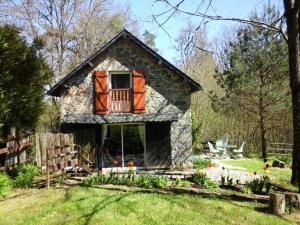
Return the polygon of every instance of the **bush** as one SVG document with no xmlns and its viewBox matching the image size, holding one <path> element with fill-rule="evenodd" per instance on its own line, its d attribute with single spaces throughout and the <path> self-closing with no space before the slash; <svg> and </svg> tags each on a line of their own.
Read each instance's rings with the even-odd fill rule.
<svg viewBox="0 0 300 225">
<path fill-rule="evenodd" d="M 17 187 L 24 188 L 29 188 L 33 187 L 34 182 L 34 178 L 37 173 L 37 167 L 31 164 L 23 164 L 17 168 L 17 176 L 16 176 L 14 185 Z"/>
<path fill-rule="evenodd" d="M 193 163 L 193 168 L 196 169 L 202 169 L 207 167 L 209 167 L 207 166 L 211 164 L 211 160 L 199 159 L 197 161 L 196 159 Z"/>
<path fill-rule="evenodd" d="M 96 176 L 92 176 L 88 178 L 83 181 L 82 185 L 87 186 L 94 186 L 98 184 L 103 184 L 124 185 L 133 185 L 141 187 L 150 188 L 164 188 L 167 184 L 167 180 L 160 176 L 146 175 L 140 175 L 135 177 L 133 173 L 124 174 L 122 175 L 114 173 L 111 173 L 107 174 L 101 174 Z"/>
<path fill-rule="evenodd" d="M 198 171 L 194 174 L 193 173 L 192 180 L 193 182 L 201 187 L 208 188 L 217 188 L 218 186 L 217 184 L 209 179 L 205 173 Z"/>
<path fill-rule="evenodd" d="M 140 187 L 151 188 L 164 188 L 167 184 L 167 180 L 160 176 L 146 175 L 139 175 L 137 178 L 135 183 Z"/>
<path fill-rule="evenodd" d="M 13 185 L 13 183 L 9 176 L 3 173 L 0 173 L 0 199 L 1 197 L 5 197 L 12 191 Z"/>
<path fill-rule="evenodd" d="M 231 178 L 228 174 L 226 177 L 223 175 L 221 175 L 221 185 L 225 185 L 227 184 L 229 186 L 233 186 L 233 178 Z M 237 179 L 236 182 L 237 186 L 239 184 L 240 180 Z"/>
<path fill-rule="evenodd" d="M 172 180 L 171 186 L 176 187 L 182 187 L 187 188 L 191 186 L 191 182 L 187 180 L 183 180 L 179 178 L 174 179 L 176 180 Z"/>
<path fill-rule="evenodd" d="M 250 190 L 253 193 L 257 194 L 261 194 L 265 193 L 268 194 L 270 190 L 271 186 L 271 184 L 269 176 L 263 176 L 259 178 L 257 178 L 248 183 L 247 186 Z"/>
<path fill-rule="evenodd" d="M 82 184 L 82 185 L 87 186 L 94 186 L 100 184 L 104 184 L 123 185 L 129 185 L 133 182 L 134 178 L 134 174 L 130 173 L 121 175 L 116 173 L 110 172 L 112 173 L 106 174 L 100 174 L 95 176 L 91 176 L 84 180 Z"/>
</svg>

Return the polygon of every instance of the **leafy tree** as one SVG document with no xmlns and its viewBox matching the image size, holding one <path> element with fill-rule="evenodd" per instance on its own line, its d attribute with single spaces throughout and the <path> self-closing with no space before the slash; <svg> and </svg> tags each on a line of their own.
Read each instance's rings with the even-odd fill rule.
<svg viewBox="0 0 300 225">
<path fill-rule="evenodd" d="M 26 43 L 25 39 L 20 36 L 17 28 L 12 26 L 5 25 L 0 27 L 0 100 L 1 104 L 0 121 L 1 126 L 0 133 L 5 136 L 13 126 L 18 131 L 24 128 L 34 128 L 38 117 L 42 110 L 44 94 L 44 86 L 48 80 L 52 77 L 52 74 L 48 68 L 39 52 L 41 45 L 40 41 L 35 41 L 30 46 Z"/>
<path fill-rule="evenodd" d="M 39 117 L 36 128 L 37 128 L 37 130 L 44 132 L 46 131 L 54 133 L 56 133 L 60 131 L 60 122 L 59 105 L 54 103 L 48 102 L 44 105 L 43 112 Z"/>
<path fill-rule="evenodd" d="M 277 33 L 255 26 L 249 25 L 245 25 L 238 30 L 236 40 L 230 42 L 223 52 L 223 67 L 216 75 L 219 85 L 225 90 L 225 95 L 221 97 L 212 93 L 213 106 L 216 110 L 233 115 L 237 112 L 243 113 L 246 120 L 254 120 L 258 125 L 260 133 L 262 157 L 264 158 L 268 155 L 266 151 L 267 145 L 267 132 L 280 124 L 282 116 L 292 114 L 289 106 L 290 100 L 290 95 L 288 89 L 288 51 L 286 43 L 282 37 Z M 260 16 L 255 12 L 249 19 L 270 24 L 279 19 L 279 12 L 273 7 L 268 5 Z"/>
</svg>

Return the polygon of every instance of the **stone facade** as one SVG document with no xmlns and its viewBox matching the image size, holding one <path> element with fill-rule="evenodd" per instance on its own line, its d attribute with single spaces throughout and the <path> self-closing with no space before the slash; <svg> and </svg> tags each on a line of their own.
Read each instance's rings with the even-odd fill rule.
<svg viewBox="0 0 300 225">
<path fill-rule="evenodd" d="M 192 143 L 191 118 L 191 112 L 190 108 L 191 100 L 191 89 L 190 84 L 185 81 L 179 76 L 148 53 L 141 47 L 134 42 L 125 38 L 120 38 L 101 55 L 93 63 L 94 67 L 81 73 L 76 75 L 67 82 L 68 89 L 64 91 L 61 97 L 61 117 L 68 114 L 93 114 L 94 108 L 94 104 L 93 91 L 94 93 L 93 72 L 96 70 L 121 71 L 131 71 L 134 69 L 143 70 L 145 74 L 146 86 L 146 113 L 152 114 L 163 113 L 178 113 L 178 121 L 172 122 L 171 129 L 171 157 L 173 166 L 191 166 Z"/>
</svg>

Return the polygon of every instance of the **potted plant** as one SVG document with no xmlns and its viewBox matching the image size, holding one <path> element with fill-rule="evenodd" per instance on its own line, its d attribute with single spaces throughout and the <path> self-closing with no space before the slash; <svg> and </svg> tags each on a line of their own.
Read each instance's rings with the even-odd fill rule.
<svg viewBox="0 0 300 225">
<path fill-rule="evenodd" d="M 129 167 L 133 167 L 134 166 L 134 162 L 130 160 L 129 162 L 128 160 L 127 166 Z"/>
<path fill-rule="evenodd" d="M 115 160 L 112 161 L 112 166 L 116 167 L 118 164 L 119 163 Z"/>
</svg>

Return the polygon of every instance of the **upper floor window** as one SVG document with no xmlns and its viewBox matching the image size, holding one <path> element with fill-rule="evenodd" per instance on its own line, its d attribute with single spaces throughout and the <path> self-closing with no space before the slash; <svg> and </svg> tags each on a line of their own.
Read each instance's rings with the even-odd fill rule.
<svg viewBox="0 0 300 225">
<path fill-rule="evenodd" d="M 109 91 L 108 108 L 109 112 L 114 113 L 131 112 L 132 105 L 131 80 L 131 75 L 128 73 L 120 73 L 113 72 L 109 73 Z"/>
<path fill-rule="evenodd" d="M 145 91 L 146 93 L 144 72 L 140 70 L 134 70 L 126 72 L 122 71 L 118 72 L 101 70 L 99 71 L 95 71 L 95 114 L 120 113 L 127 112 L 138 113 L 146 113 L 146 104 Z"/>
<path fill-rule="evenodd" d="M 131 75 L 128 73 L 110 73 L 110 89 L 130 89 L 132 87 L 131 83 Z"/>
</svg>

